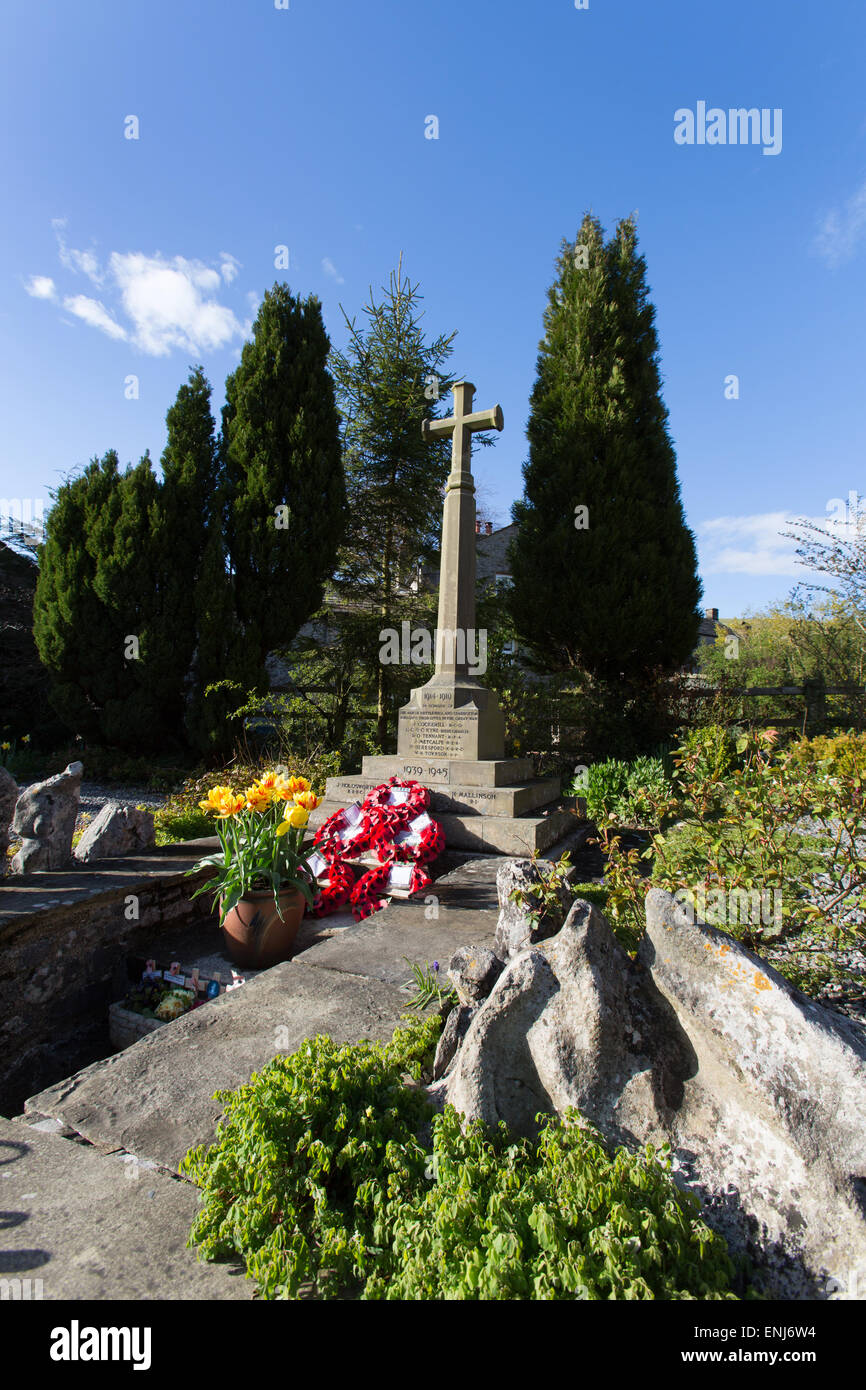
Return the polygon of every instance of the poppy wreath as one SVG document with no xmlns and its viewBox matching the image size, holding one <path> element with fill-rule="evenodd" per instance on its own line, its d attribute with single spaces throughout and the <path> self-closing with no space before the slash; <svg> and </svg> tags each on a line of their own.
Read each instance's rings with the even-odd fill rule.
<svg viewBox="0 0 866 1390">
<path fill-rule="evenodd" d="M 350 865 L 343 861 L 336 859 L 329 863 L 327 879 L 319 883 L 319 891 L 311 910 L 311 915 L 321 917 L 338 910 L 350 902 L 355 883 L 354 874 Z"/>
<path fill-rule="evenodd" d="M 391 862 L 424 864 L 432 862 L 441 854 L 445 847 L 445 835 L 440 825 L 436 821 L 432 821 L 421 833 L 418 842 L 412 843 L 410 839 L 398 840 L 390 840 L 386 837 L 374 838 L 370 845 L 382 864 Z"/>
<path fill-rule="evenodd" d="M 389 871 L 386 866 L 367 871 L 355 884 L 351 894 L 351 901 L 353 916 L 357 922 L 377 911 L 387 900 L 385 894 Z"/>
<path fill-rule="evenodd" d="M 343 832 L 353 828 L 345 815 L 345 811 L 341 809 L 335 812 L 324 821 L 314 836 L 314 845 L 329 862 L 363 853 L 370 848 L 370 838 L 373 822 L 368 814 L 364 814 L 356 824 L 361 827 L 361 833 L 353 837 L 348 844 L 344 841 Z"/>
<path fill-rule="evenodd" d="M 417 782 L 392 777 L 388 783 L 372 789 L 364 799 L 363 809 L 371 813 L 387 814 L 390 820 L 399 822 L 400 828 L 405 828 L 409 821 L 430 808 L 430 791 Z M 405 790 L 407 794 L 404 800 L 392 799 L 396 790 Z"/>
<path fill-rule="evenodd" d="M 388 782 L 370 790 L 360 807 L 361 815 L 353 827 L 343 809 L 336 811 L 323 822 L 314 838 L 315 847 L 328 863 L 328 873 L 312 909 L 313 915 L 322 916 L 350 903 L 356 920 L 362 920 L 387 902 L 391 867 L 398 862 L 415 864 L 409 888 L 410 895 L 429 887 L 431 879 L 421 866 L 434 860 L 444 850 L 445 838 L 440 826 L 434 821 L 424 829 L 415 843 L 410 843 L 408 837 L 397 844 L 396 837 L 409 829 L 410 822 L 428 810 L 431 799 L 429 790 L 418 783 L 392 777 Z M 355 882 L 350 860 L 369 850 L 374 852 L 381 865 L 364 874 Z M 405 789 L 407 794 L 404 800 L 392 800 L 397 789 Z M 346 831 L 361 828 L 348 842 L 343 838 Z"/>
<path fill-rule="evenodd" d="M 421 864 L 416 864 L 411 877 L 409 891 L 410 896 L 424 891 L 432 885 L 432 879 Z"/>
</svg>

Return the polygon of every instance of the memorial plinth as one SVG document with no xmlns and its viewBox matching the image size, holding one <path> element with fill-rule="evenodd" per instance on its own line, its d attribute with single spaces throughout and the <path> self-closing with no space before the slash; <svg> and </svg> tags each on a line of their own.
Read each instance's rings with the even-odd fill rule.
<svg viewBox="0 0 866 1390">
<path fill-rule="evenodd" d="M 328 778 L 325 800 L 311 822 L 318 825 L 333 810 L 364 797 L 369 790 L 393 776 L 422 783 L 433 792 L 431 812 L 444 829 L 448 846 L 481 852 L 521 855 L 547 850 L 575 825 L 572 814 L 556 806 L 560 793 L 559 778 L 535 779 L 531 759 L 504 759 L 504 720 L 496 695 L 477 680 L 465 656 L 474 649 L 475 597 L 476 561 L 475 493 L 471 469 L 471 435 L 474 431 L 503 428 L 502 408 L 472 413 L 474 386 L 464 381 L 454 386 L 454 415 L 445 420 L 424 420 L 424 438 L 452 436 L 452 468 L 447 481 L 443 513 L 437 640 L 435 673 L 426 684 L 412 690 L 408 703 L 399 711 L 397 756 L 377 755 L 364 757 L 361 776 Z"/>
</svg>

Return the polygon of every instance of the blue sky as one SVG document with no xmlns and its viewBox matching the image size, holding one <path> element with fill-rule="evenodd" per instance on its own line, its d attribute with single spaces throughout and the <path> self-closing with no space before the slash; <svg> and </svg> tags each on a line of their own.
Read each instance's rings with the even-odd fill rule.
<svg viewBox="0 0 866 1390">
<path fill-rule="evenodd" d="M 164 416 L 192 362 L 202 361 L 219 404 L 261 294 L 277 279 L 320 296 L 332 341 L 345 343 L 340 304 L 355 315 L 404 252 L 404 267 L 424 292 L 429 334 L 458 329 L 453 367 L 476 383 L 478 407 L 502 403 L 506 431 L 477 460 L 483 512 L 503 524 L 521 487 L 526 418 L 545 300 L 560 242 L 591 208 L 607 228 L 635 209 L 658 320 L 664 382 L 687 517 L 698 538 L 706 603 L 729 617 L 783 598 L 796 580 L 789 546 L 777 536 L 788 515 L 826 518 L 830 500 L 866 491 L 864 381 L 866 282 L 866 9 L 860 0 L 738 0 L 712 7 L 661 0 L 575 0 L 293 1 L 283 10 L 271 0 L 4 1 L 0 47 L 0 162 L 5 212 L 0 229 L 0 497 L 36 500 L 94 455 L 114 446 L 125 463 L 164 448 Z M 681 145 L 674 142 L 675 112 L 701 103 L 722 109 L 782 110 L 782 150 L 765 155 L 761 144 Z M 289 247 L 289 271 L 274 269 L 277 246 Z M 739 377 L 739 399 L 724 397 L 730 375 Z M 438 140 L 424 138 L 430 115 L 439 118 Z M 130 115 L 138 119 L 138 139 L 125 139 Z"/>
</svg>

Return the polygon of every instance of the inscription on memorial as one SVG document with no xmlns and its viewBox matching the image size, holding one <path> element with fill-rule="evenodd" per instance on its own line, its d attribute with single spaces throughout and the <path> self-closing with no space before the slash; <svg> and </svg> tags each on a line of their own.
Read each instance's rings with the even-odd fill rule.
<svg viewBox="0 0 866 1390">
<path fill-rule="evenodd" d="M 446 763 L 437 766 L 435 762 L 419 762 L 414 764 L 404 763 L 403 772 L 406 777 L 428 782 L 450 783 L 450 765 Z"/>
<path fill-rule="evenodd" d="M 403 710 L 400 715 L 400 729 L 399 750 L 407 765 L 414 759 L 452 759 L 471 758 L 475 756 L 473 745 L 477 737 L 478 711 L 474 708 L 460 709 L 441 709 L 429 714 L 425 711 Z"/>
</svg>

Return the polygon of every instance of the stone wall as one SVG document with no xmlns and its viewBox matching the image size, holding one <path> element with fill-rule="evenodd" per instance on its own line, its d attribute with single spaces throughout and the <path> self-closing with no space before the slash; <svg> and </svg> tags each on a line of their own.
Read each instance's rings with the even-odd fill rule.
<svg viewBox="0 0 866 1390">
<path fill-rule="evenodd" d="M 188 878 L 184 875 L 201 856 L 217 847 L 215 839 L 152 850 L 136 857 L 106 860 L 90 868 L 14 876 L 0 887 L 0 1114 L 11 1116 L 19 1112 L 26 1097 L 110 1052 L 106 1014 L 110 1005 L 128 990 L 127 958 L 157 949 L 161 934 L 211 919 L 211 895 L 191 900 L 191 891 L 209 876 L 209 870 Z"/>
</svg>

